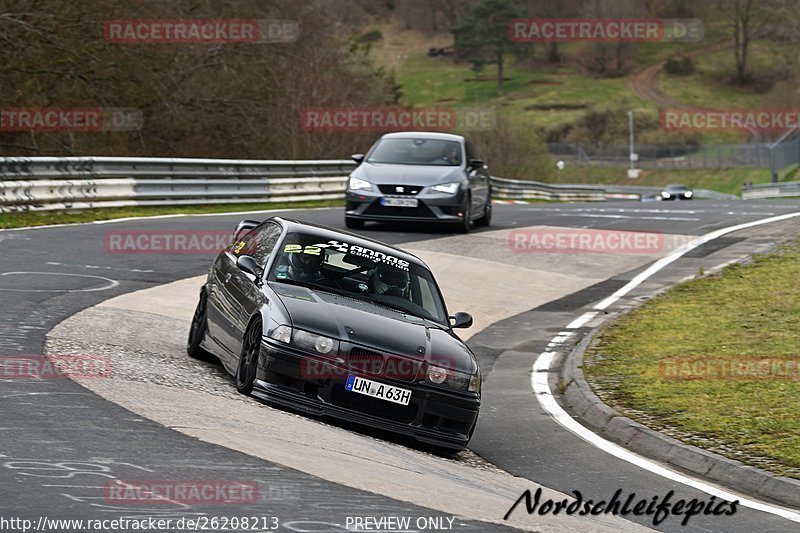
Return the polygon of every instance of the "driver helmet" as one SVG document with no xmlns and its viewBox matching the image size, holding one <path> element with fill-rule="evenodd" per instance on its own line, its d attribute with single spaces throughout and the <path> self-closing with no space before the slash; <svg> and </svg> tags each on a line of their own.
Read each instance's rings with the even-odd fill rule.
<svg viewBox="0 0 800 533">
<path fill-rule="evenodd" d="M 310 278 L 317 273 L 324 259 L 324 251 L 317 255 L 304 253 L 295 253 L 289 254 L 289 272 L 292 278 L 304 280 Z"/>
<path fill-rule="evenodd" d="M 395 267 L 386 265 L 379 265 L 376 269 L 374 277 L 374 281 L 376 292 L 393 296 L 403 296 L 407 287 L 409 280 L 408 273 Z"/>
</svg>

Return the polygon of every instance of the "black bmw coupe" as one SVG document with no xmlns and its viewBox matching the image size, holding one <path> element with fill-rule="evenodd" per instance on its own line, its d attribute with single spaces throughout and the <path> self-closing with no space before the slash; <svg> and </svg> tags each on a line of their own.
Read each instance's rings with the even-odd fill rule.
<svg viewBox="0 0 800 533">
<path fill-rule="evenodd" d="M 275 217 L 262 222 L 242 221 L 236 231 L 231 246 L 217 255 L 201 292 L 188 338 L 188 354 L 194 358 L 217 357 L 234 379 L 237 390 L 272 403 L 318 416 L 328 416 L 408 435 L 421 442 L 455 450 L 463 449 L 471 438 L 479 412 L 481 375 L 474 355 L 452 330 L 472 326 L 472 317 L 465 312 L 449 316 L 434 277 L 423 261 L 407 252 L 347 232 Z"/>
</svg>

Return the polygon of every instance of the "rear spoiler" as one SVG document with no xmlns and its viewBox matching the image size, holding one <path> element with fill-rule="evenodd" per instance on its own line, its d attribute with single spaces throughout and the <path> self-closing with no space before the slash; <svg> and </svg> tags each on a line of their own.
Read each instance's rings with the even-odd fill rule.
<svg viewBox="0 0 800 533">
<path fill-rule="evenodd" d="M 249 220 L 243 220 L 239 222 L 233 234 L 232 242 L 236 242 L 253 229 L 263 223 L 259 221 Z"/>
</svg>

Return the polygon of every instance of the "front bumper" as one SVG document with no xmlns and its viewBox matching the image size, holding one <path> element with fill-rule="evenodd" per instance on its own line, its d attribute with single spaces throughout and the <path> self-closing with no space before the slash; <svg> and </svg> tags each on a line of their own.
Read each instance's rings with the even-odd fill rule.
<svg viewBox="0 0 800 533">
<path fill-rule="evenodd" d="M 253 395 L 268 402 L 316 416 L 327 416 L 412 437 L 420 442 L 457 450 L 464 449 L 471 438 L 480 408 L 480 397 L 476 394 L 455 392 L 420 383 L 415 379 L 396 379 L 354 371 L 342 363 L 305 354 L 266 338 L 262 345 Z M 409 405 L 405 406 L 347 391 L 344 387 L 348 374 L 354 374 L 387 384 L 411 390 Z M 308 368 L 314 368 L 314 375 L 309 375 Z"/>
<path fill-rule="evenodd" d="M 449 195 L 442 193 L 420 193 L 416 195 L 384 194 L 378 191 L 355 191 L 347 190 L 346 195 L 345 217 L 349 218 L 370 221 L 441 221 L 457 223 L 463 220 L 464 191 L 460 190 L 455 195 Z M 380 203 L 383 198 L 416 199 L 418 203 L 417 207 L 407 207 L 385 206 Z"/>
</svg>

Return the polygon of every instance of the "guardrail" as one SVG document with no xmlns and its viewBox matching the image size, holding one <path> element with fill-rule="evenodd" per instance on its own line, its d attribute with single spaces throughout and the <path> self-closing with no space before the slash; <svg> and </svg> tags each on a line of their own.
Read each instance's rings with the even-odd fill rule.
<svg viewBox="0 0 800 533">
<path fill-rule="evenodd" d="M 550 184 L 534 181 L 520 180 L 492 177 L 493 196 L 512 199 L 536 199 L 582 201 L 606 201 L 606 193 L 604 188 L 591 185 L 570 185 Z"/>
<path fill-rule="evenodd" d="M 745 199 L 800 197 L 800 182 L 783 182 L 779 183 L 771 183 L 747 185 L 743 189 L 742 198 Z"/>
<path fill-rule="evenodd" d="M 293 161 L 96 157 L 36 157 L 32 158 L 0 158 L 0 212 L 32 210 L 81 209 L 106 207 L 273 202 L 286 202 L 342 198 L 348 174 L 356 165 L 350 160 Z"/>
<path fill-rule="evenodd" d="M 348 175 L 356 166 L 351 160 L 286 161 L 167 158 L 82 157 L 47 157 L 15 158 L 0 158 L 0 212 L 39 210 L 85 209 L 108 207 L 285 202 L 309 200 L 339 199 L 343 197 Z M 602 201 L 621 198 L 636 199 L 648 195 L 658 195 L 660 188 L 608 185 L 556 184 L 492 177 L 494 196 L 515 199 L 538 199 L 572 201 Z M 701 198 L 729 199 L 736 196 L 699 189 L 694 192 Z"/>
</svg>

